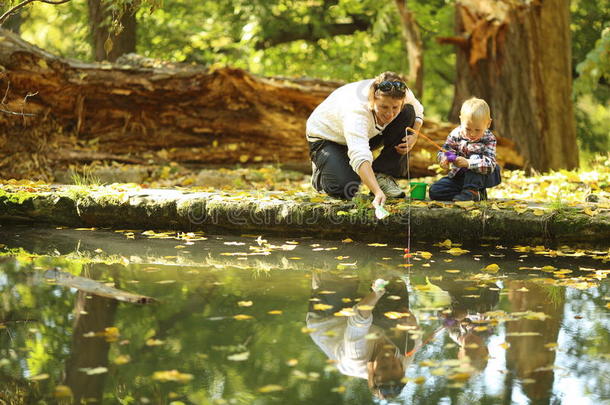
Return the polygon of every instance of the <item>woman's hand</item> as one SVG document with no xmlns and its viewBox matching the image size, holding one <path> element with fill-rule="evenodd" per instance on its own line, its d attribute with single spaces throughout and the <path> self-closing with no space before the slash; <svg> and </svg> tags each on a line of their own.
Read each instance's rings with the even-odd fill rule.
<svg viewBox="0 0 610 405">
<path fill-rule="evenodd" d="M 395 150 L 401 155 L 406 155 L 413 147 L 417 141 L 418 136 L 413 134 L 409 135 L 407 135 L 402 139 L 403 141 L 404 142 L 395 146 Z"/>
<path fill-rule="evenodd" d="M 387 198 L 383 192 L 379 188 L 378 192 L 374 193 L 374 199 L 372 203 L 372 204 L 374 207 L 381 206 L 385 203 L 386 199 Z"/>
</svg>

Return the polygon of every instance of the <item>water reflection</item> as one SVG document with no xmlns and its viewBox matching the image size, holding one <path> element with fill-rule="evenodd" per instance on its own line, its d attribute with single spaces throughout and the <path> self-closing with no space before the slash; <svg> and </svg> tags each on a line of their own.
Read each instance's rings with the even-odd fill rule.
<svg viewBox="0 0 610 405">
<path fill-rule="evenodd" d="M 306 320 L 313 341 L 335 364 L 342 374 L 366 379 L 370 390 L 377 397 L 382 399 L 393 398 L 399 394 L 404 386 L 403 378 L 416 350 L 420 337 L 417 321 L 409 308 L 409 295 L 404 281 L 399 278 L 392 279 L 384 289 L 376 291 L 372 289 L 363 295 L 358 294 L 360 279 L 356 277 L 343 277 L 330 273 L 314 271 L 312 277 L 312 292 Z"/>
<path fill-rule="evenodd" d="M 56 403 L 54 392 L 59 385 L 71 389 L 70 402 L 183 404 L 369 404 L 387 401 L 412 404 L 500 404 L 603 403 L 610 385 L 610 332 L 607 305 L 610 300 L 610 284 L 592 270 L 602 263 L 589 258 L 523 258 L 521 252 L 490 250 L 454 257 L 433 246 L 421 247 L 433 256 L 404 268 L 401 248 L 298 239 L 261 241 L 254 237 L 214 237 L 188 245 L 172 240 L 130 240 L 115 232 L 43 231 L 0 233 L 0 242 L 13 250 L 0 261 L 0 403 Z M 119 303 L 45 281 L 42 271 L 57 266 L 66 272 L 107 283 L 116 288 L 158 298 L 156 305 Z M 383 295 L 372 294 L 369 287 L 376 278 L 391 280 Z M 503 270 L 493 274 L 480 269 L 494 262 Z M 108 340 L 114 327 L 119 338 Z M 554 275 L 552 266 L 563 269 Z M 532 270 L 535 265 L 548 271 Z"/>
</svg>

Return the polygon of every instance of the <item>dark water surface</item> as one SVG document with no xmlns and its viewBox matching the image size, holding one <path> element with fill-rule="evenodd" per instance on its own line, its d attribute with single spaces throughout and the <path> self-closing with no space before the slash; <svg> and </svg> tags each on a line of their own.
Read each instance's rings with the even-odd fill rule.
<svg viewBox="0 0 610 405">
<path fill-rule="evenodd" d="M 322 241 L 309 238 L 274 239 L 259 235 L 230 236 L 158 234 L 128 231 L 56 229 L 1 226 L 0 235 L 0 403 L 209 404 L 361 404 L 380 403 L 433 404 L 605 404 L 610 397 L 610 284 L 606 279 L 610 265 L 610 250 L 578 251 L 566 247 L 552 251 L 542 247 L 486 246 L 476 248 L 414 244 L 409 266 L 401 245 L 372 245 L 348 241 Z M 127 291 L 155 298 L 159 302 L 144 305 L 120 302 L 59 285 L 43 275 L 54 268 Z M 352 309 L 359 300 L 371 298 L 370 285 L 379 277 L 391 282 L 377 305 Z"/>
</svg>

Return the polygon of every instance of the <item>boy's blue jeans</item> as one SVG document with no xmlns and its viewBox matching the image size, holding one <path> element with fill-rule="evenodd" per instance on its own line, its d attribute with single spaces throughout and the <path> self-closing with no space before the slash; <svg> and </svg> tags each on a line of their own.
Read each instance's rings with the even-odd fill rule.
<svg viewBox="0 0 610 405">
<path fill-rule="evenodd" d="M 478 173 L 472 170 L 461 170 L 452 178 L 447 176 L 442 178 L 431 186 L 429 190 L 430 200 L 450 201 L 464 189 L 470 189 L 477 190 L 486 196 L 486 189 L 497 185 L 501 183 L 501 171 L 500 166 L 496 166 L 495 170 L 491 173 L 486 175 Z"/>
</svg>

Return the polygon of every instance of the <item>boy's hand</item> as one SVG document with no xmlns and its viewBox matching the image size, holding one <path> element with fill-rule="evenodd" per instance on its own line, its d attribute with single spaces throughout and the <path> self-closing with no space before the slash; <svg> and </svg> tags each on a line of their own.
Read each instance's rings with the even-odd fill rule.
<svg viewBox="0 0 610 405">
<path fill-rule="evenodd" d="M 447 158 L 443 156 L 440 161 L 440 166 L 445 169 L 449 169 L 449 162 Z"/>
<path fill-rule="evenodd" d="M 456 158 L 456 159 L 454 162 L 455 166 L 462 168 L 467 168 L 469 167 L 469 163 L 467 159 L 463 157 L 460 156 Z"/>
</svg>

